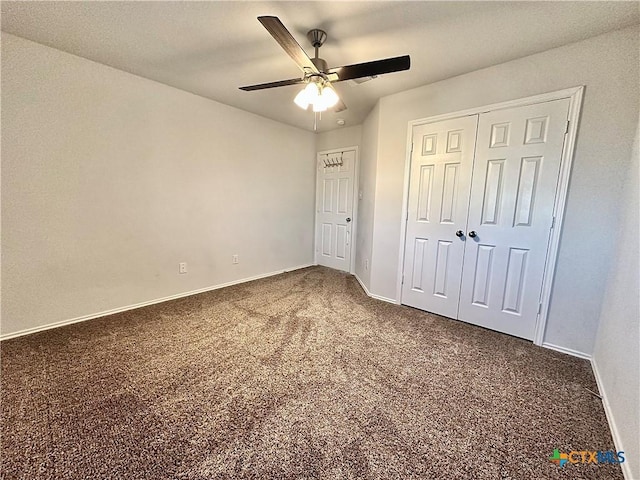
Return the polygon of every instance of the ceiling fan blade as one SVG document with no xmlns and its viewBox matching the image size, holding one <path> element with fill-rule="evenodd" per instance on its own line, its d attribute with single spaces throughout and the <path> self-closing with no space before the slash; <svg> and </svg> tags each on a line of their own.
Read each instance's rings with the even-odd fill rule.
<svg viewBox="0 0 640 480">
<path fill-rule="evenodd" d="M 380 60 L 332 68 L 326 73 L 331 74 L 336 74 L 338 79 L 332 81 L 343 81 L 358 78 L 372 76 L 406 70 L 410 69 L 410 55 L 395 57 Z"/>
<path fill-rule="evenodd" d="M 304 73 L 310 71 L 317 74 L 319 71 L 305 52 L 278 18 L 274 16 L 260 16 L 258 19 L 285 51 L 294 61 Z"/>
<path fill-rule="evenodd" d="M 279 81 L 266 83 L 247 86 L 240 87 L 238 88 L 244 91 L 250 91 L 280 87 L 284 86 L 300 84 L 304 83 L 304 80 L 300 78 L 293 79 L 283 80 Z"/>
</svg>

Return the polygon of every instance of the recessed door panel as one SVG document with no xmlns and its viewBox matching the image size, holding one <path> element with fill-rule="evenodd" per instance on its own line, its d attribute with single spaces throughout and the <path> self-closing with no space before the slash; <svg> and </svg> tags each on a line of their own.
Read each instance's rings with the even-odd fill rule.
<svg viewBox="0 0 640 480">
<path fill-rule="evenodd" d="M 501 123 L 495 124 L 491 126 L 490 143 L 489 147 L 492 148 L 505 147 L 509 145 L 510 122 Z"/>
<path fill-rule="evenodd" d="M 344 225 L 337 225 L 336 230 L 336 258 L 344 260 L 346 256 L 347 244 L 347 231 L 346 233 L 347 227 Z"/>
<path fill-rule="evenodd" d="M 411 277 L 411 289 L 415 291 L 423 293 L 424 291 L 424 268 L 426 257 L 428 240 L 423 238 L 416 238 L 414 244 L 414 252 Z"/>
<path fill-rule="evenodd" d="M 505 158 L 496 160 L 489 160 L 487 163 L 487 171 L 485 179 L 485 183 L 482 214 L 481 224 L 485 225 L 497 225 L 499 218 L 501 203 L 501 197 L 503 186 L 503 175 Z"/>
<path fill-rule="evenodd" d="M 440 240 L 437 247 L 436 257 L 435 276 L 433 294 L 447 299 L 447 279 L 449 268 L 449 256 L 453 242 Z"/>
<path fill-rule="evenodd" d="M 349 192 L 350 182 L 348 177 L 344 177 L 339 179 L 338 180 L 337 205 L 336 213 L 346 215 L 348 212 Z"/>
<path fill-rule="evenodd" d="M 332 257 L 332 224 L 324 223 L 321 227 L 321 251 L 323 256 L 328 257 Z"/>
<path fill-rule="evenodd" d="M 505 289 L 502 304 L 502 311 L 515 314 L 521 314 L 521 308 L 522 298 L 524 291 L 524 281 L 526 274 L 528 249 L 510 248 L 509 253 L 505 285 Z"/>
<path fill-rule="evenodd" d="M 537 190 L 537 183 L 538 175 L 542 161 L 542 156 L 528 157 L 522 158 L 520 170 L 520 175 L 517 192 L 517 199 L 514 218 L 514 226 L 531 226 L 532 218 Z"/>
<path fill-rule="evenodd" d="M 455 222 L 456 206 L 456 201 L 458 197 L 458 191 L 457 184 L 460 165 L 457 163 L 447 163 L 444 168 L 444 173 L 443 192 L 442 197 L 440 222 L 443 223 L 453 224 Z"/>
<path fill-rule="evenodd" d="M 333 213 L 333 186 L 336 179 L 330 178 L 324 179 L 323 186 L 323 196 L 322 209 L 323 213 Z"/>
<path fill-rule="evenodd" d="M 524 144 L 545 143 L 547 135 L 547 128 L 549 117 L 544 115 L 543 117 L 533 118 L 528 118 L 526 121 L 525 135 L 525 139 Z"/>
<path fill-rule="evenodd" d="M 462 150 L 462 146 L 463 130 L 457 130 L 455 131 L 449 131 L 447 134 L 447 147 L 446 151 L 449 153 L 459 152 Z"/>
<path fill-rule="evenodd" d="M 432 164 L 428 165 L 422 165 L 420 168 L 418 190 L 417 221 L 429 222 L 430 216 L 432 185 L 434 166 L 435 165 Z"/>
<path fill-rule="evenodd" d="M 422 156 L 435 155 L 437 151 L 437 143 L 438 133 L 432 134 L 426 134 L 422 135 Z"/>
<path fill-rule="evenodd" d="M 493 259 L 493 253 L 496 246 L 490 245 L 478 245 L 477 247 L 473 289 L 472 304 L 487 307 L 489 302 L 489 297 L 488 295 L 492 278 L 491 274 Z"/>
</svg>

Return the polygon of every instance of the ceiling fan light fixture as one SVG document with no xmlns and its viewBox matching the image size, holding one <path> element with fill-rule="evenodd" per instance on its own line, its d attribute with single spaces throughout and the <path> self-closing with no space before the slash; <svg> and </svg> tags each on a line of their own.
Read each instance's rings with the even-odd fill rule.
<svg viewBox="0 0 640 480">
<path fill-rule="evenodd" d="M 322 89 L 321 96 L 324 100 L 324 101 L 328 108 L 335 106 L 339 102 L 339 98 L 336 92 L 331 85 L 324 85 L 326 86 Z"/>
<path fill-rule="evenodd" d="M 306 110 L 310 104 L 314 106 L 317 102 L 317 100 L 320 96 L 320 87 L 317 83 L 313 82 L 309 82 L 305 87 L 305 88 L 298 93 L 293 101 L 301 108 Z"/>
<path fill-rule="evenodd" d="M 314 112 L 322 112 L 337 104 L 339 97 L 331 85 L 314 81 L 310 81 L 303 90 L 298 93 L 293 102 L 305 111 L 311 104 Z"/>
<path fill-rule="evenodd" d="M 308 56 L 277 16 L 259 16 L 258 20 L 280 46 L 302 71 L 302 78 L 297 78 L 241 87 L 240 90 L 251 91 L 306 83 L 304 90 L 299 92 L 294 99 L 295 104 L 307 111 L 311 104 L 314 112 L 321 112 L 335 106 L 336 112 L 341 112 L 347 108 L 333 88 L 332 83 L 360 79 L 371 79 L 383 74 L 402 71 L 410 68 L 410 55 L 386 58 L 362 63 L 330 68 L 325 60 L 319 57 L 319 48 L 326 42 L 327 34 L 323 30 L 313 29 L 308 32 L 307 37 L 315 50 L 314 59 Z M 315 115 L 317 126 L 317 119 L 320 115 Z"/>
<path fill-rule="evenodd" d="M 298 93 L 294 99 L 294 103 L 304 110 L 308 108 L 310 102 L 309 101 L 307 97 L 306 90 L 304 89 Z"/>
</svg>

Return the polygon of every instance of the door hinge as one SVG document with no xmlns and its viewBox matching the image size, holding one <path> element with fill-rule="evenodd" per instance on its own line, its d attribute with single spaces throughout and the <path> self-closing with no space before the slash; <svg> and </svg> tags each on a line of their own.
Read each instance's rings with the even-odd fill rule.
<svg viewBox="0 0 640 480">
<path fill-rule="evenodd" d="M 538 308 L 537 314 L 540 315 L 542 308 L 542 303 L 539 303 Z"/>
<path fill-rule="evenodd" d="M 556 217 L 554 216 L 553 215 L 552 220 L 551 228 L 552 230 L 555 226 Z"/>
<path fill-rule="evenodd" d="M 403 273 L 402 278 L 401 284 L 403 285 L 405 280 L 405 277 Z"/>
<path fill-rule="evenodd" d="M 569 130 L 570 121 L 568 120 L 566 124 L 565 134 L 567 134 Z"/>
</svg>

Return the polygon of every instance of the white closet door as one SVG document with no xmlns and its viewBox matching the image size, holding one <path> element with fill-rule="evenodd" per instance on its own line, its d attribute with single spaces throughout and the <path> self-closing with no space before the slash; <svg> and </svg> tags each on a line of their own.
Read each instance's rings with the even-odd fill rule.
<svg viewBox="0 0 640 480">
<path fill-rule="evenodd" d="M 480 115 L 471 193 L 458 319 L 526 339 L 533 339 L 537 316 L 550 230 L 553 226 L 553 209 L 567 122 L 569 98 L 540 104 L 496 111 Z"/>
<path fill-rule="evenodd" d="M 316 253 L 317 264 L 348 272 L 350 271 L 352 248 L 351 235 L 352 231 L 353 201 L 356 154 L 355 150 L 318 155 L 317 172 Z"/>
<path fill-rule="evenodd" d="M 478 115 L 418 126 L 413 128 L 413 145 L 411 165 L 402 295 L 402 303 L 411 306 L 453 318 L 457 316 L 465 238 L 456 236 L 456 230 L 464 231 L 466 226 L 474 147 Z"/>
</svg>

